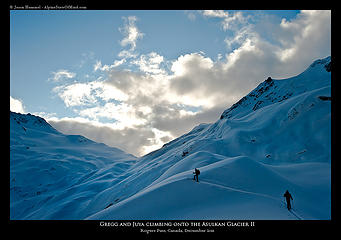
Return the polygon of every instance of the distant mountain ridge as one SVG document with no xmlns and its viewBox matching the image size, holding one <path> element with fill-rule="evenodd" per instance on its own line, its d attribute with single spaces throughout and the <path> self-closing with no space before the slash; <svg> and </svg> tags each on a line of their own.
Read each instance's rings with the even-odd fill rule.
<svg viewBox="0 0 341 240">
<path fill-rule="evenodd" d="M 10 111 L 10 123 L 12 124 L 16 123 L 24 128 L 24 127 L 29 125 L 33 126 L 37 126 L 47 128 L 51 130 L 56 132 L 56 131 L 50 124 L 46 122 L 46 120 L 38 116 L 33 115 L 29 113 L 27 114 L 23 114 Z"/>
<path fill-rule="evenodd" d="M 118 149 L 109 147 L 102 143 L 97 143 L 80 135 L 64 135 L 55 129 L 41 117 L 30 114 L 21 114 L 10 111 L 10 215 L 11 219 L 81 219 L 85 217 L 83 210 L 76 207 L 88 201 L 99 191 L 105 190 L 112 182 L 111 178 L 117 178 L 136 161 L 137 158 Z M 71 213 L 67 209 L 71 206 L 75 206 Z"/>
</svg>

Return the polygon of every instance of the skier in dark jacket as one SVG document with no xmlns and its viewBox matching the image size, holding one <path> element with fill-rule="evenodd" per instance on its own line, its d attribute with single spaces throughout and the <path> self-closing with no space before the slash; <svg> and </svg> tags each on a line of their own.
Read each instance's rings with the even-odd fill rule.
<svg viewBox="0 0 341 240">
<path fill-rule="evenodd" d="M 197 183 L 198 181 L 198 175 L 200 174 L 200 170 L 196 168 L 195 167 L 195 171 L 192 173 L 196 175 L 194 175 L 194 181 L 196 178 Z"/>
<path fill-rule="evenodd" d="M 292 196 L 288 191 L 287 189 L 284 195 L 283 195 L 286 199 L 288 211 L 289 210 L 291 209 L 291 205 L 290 200 L 291 198 L 293 200 Z"/>
</svg>

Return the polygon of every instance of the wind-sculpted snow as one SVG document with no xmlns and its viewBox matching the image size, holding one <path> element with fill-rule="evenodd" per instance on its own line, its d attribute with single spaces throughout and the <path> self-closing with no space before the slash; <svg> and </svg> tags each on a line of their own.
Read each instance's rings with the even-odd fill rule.
<svg viewBox="0 0 341 240">
<path fill-rule="evenodd" d="M 152 219 L 156 220 L 173 219 L 291 219 L 329 219 L 328 205 L 330 198 L 318 205 L 310 205 L 305 203 L 313 202 L 310 198 L 317 198 L 319 192 L 318 187 L 316 193 L 308 192 L 305 187 L 290 181 L 282 176 L 288 167 L 279 167 L 275 168 L 257 162 L 247 157 L 237 157 L 233 158 L 227 158 L 202 167 L 198 183 L 191 179 L 191 170 L 183 171 L 154 184 L 127 199 L 108 208 L 90 217 L 89 219 Z M 281 189 L 290 188 L 295 195 L 294 211 L 301 217 L 297 217 L 286 209 Z M 305 167 L 320 171 L 319 175 L 328 173 L 328 166 L 311 164 L 305 164 Z M 290 173 L 294 175 L 299 173 L 293 166 Z M 328 180 L 321 182 L 324 187 L 328 186 Z M 304 184 L 309 186 L 311 179 L 307 179 Z"/>
<path fill-rule="evenodd" d="M 42 128 L 35 125 L 33 116 L 28 116 L 31 120 L 24 124 L 26 115 L 11 114 L 11 218 L 16 219 L 198 219 L 330 219 L 331 215 L 331 71 L 331 57 L 314 61 L 302 74 L 288 79 L 278 80 L 268 78 L 246 96 L 226 110 L 216 122 L 201 124 L 182 136 L 166 144 L 161 148 L 138 159 L 117 149 L 111 148 L 80 136 L 67 136 L 58 132 L 42 120 Z M 283 195 L 287 188 L 294 198 L 292 212 L 286 209 Z M 199 183 L 193 180 L 193 168 L 200 168 Z M 14 121 L 14 116 L 18 119 L 24 119 L 20 124 Z"/>
</svg>

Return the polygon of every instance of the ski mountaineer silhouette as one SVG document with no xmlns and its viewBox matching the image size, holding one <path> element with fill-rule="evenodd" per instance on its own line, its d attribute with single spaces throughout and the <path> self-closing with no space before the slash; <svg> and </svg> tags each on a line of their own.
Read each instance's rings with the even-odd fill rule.
<svg viewBox="0 0 341 240">
<path fill-rule="evenodd" d="M 196 168 L 195 169 L 193 173 L 194 175 L 194 181 L 195 179 L 198 183 L 198 175 L 200 175 L 200 170 Z"/>
<path fill-rule="evenodd" d="M 287 189 L 284 195 L 282 195 L 286 198 L 287 206 L 288 210 L 291 210 L 291 206 L 290 199 L 294 200 L 293 199 L 292 196 L 288 191 Z"/>
</svg>

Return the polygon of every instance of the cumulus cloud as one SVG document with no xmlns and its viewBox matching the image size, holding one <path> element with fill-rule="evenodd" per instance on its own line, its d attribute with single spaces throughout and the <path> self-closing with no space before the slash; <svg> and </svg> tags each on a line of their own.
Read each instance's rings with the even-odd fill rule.
<svg viewBox="0 0 341 240">
<path fill-rule="evenodd" d="M 174 107 L 172 111 L 169 107 L 156 106 L 153 110 L 152 126 L 157 129 L 161 131 L 169 133 L 173 138 L 185 134 L 196 126 L 202 123 L 210 123 L 217 120 L 223 111 L 225 110 L 226 106 L 219 106 L 205 109 L 201 109 L 201 111 L 195 112 L 191 112 L 185 111 L 185 113 L 181 112 L 185 110 L 180 110 L 175 108 Z"/>
<path fill-rule="evenodd" d="M 24 113 L 26 112 L 23 104 L 21 100 L 17 99 L 14 98 L 10 96 L 10 111 L 20 113 Z"/>
<path fill-rule="evenodd" d="M 214 61 L 208 57 L 206 57 L 199 53 L 188 54 L 180 57 L 173 63 L 172 68 L 174 74 L 170 79 L 170 89 L 175 92 L 179 97 L 178 99 L 182 100 L 184 104 L 202 106 L 206 108 L 210 108 L 224 104 L 226 107 L 241 98 L 249 89 L 253 87 L 264 78 L 264 72 L 258 72 L 260 66 L 257 65 L 246 68 L 242 63 L 249 59 L 248 63 L 257 60 L 257 51 L 247 41 L 239 50 L 229 55 L 228 61 Z"/>
<path fill-rule="evenodd" d="M 304 62 L 308 59 L 321 57 L 320 56 L 330 52 L 331 46 L 331 10 L 313 11 L 309 11 L 303 11 L 298 15 L 296 19 L 289 21 L 282 19 L 280 26 L 281 31 L 278 37 L 281 37 L 281 43 L 283 46 L 283 50 L 278 53 L 281 60 L 287 62 L 287 61 Z"/>
</svg>

